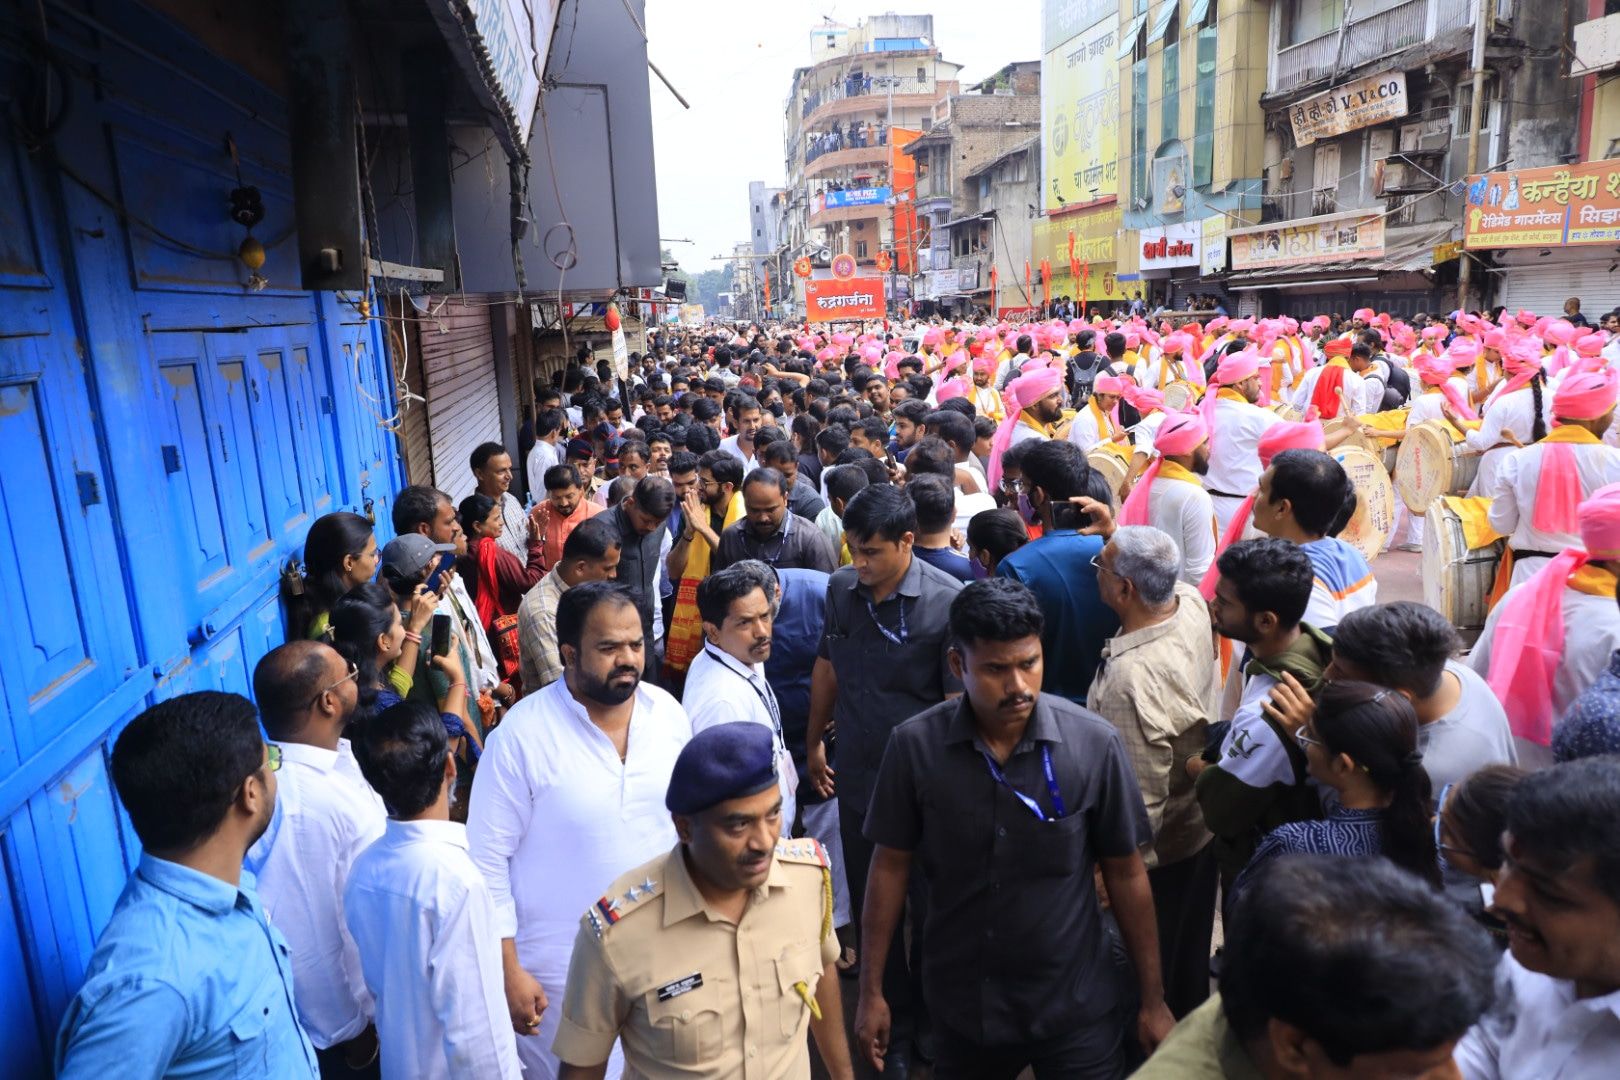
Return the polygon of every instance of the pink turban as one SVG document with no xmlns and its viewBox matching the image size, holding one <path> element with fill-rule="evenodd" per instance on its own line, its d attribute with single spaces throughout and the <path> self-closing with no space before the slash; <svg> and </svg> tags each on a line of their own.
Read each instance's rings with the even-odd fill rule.
<svg viewBox="0 0 1620 1080">
<path fill-rule="evenodd" d="M 1459 312 L 1456 317 L 1456 323 L 1463 332 L 1470 334 L 1478 334 L 1484 327 L 1484 321 L 1474 314 L 1467 312 Z"/>
<path fill-rule="evenodd" d="M 940 327 L 932 326 L 924 331 L 921 343 L 927 346 L 936 346 L 943 342 L 944 331 Z"/>
<path fill-rule="evenodd" d="M 1256 321 L 1253 319 L 1246 318 L 1231 321 L 1227 326 L 1233 333 L 1242 334 L 1252 332 L 1256 327 Z"/>
<path fill-rule="evenodd" d="M 1142 342 L 1142 337 L 1140 332 L 1136 330 L 1132 330 L 1125 333 L 1126 346 L 1128 350 L 1134 351 L 1138 349 Z"/>
<path fill-rule="evenodd" d="M 1189 454 L 1208 439 L 1208 430 L 1200 413 L 1196 411 L 1169 414 L 1162 423 L 1155 438 L 1154 445 L 1159 454 L 1142 474 L 1121 508 L 1119 521 L 1121 525 L 1148 525 L 1149 494 L 1165 456 L 1179 456 Z"/>
<path fill-rule="evenodd" d="M 1576 336 L 1577 328 L 1566 320 L 1558 319 L 1549 323 L 1543 335 L 1546 341 L 1556 346 L 1567 346 Z"/>
<path fill-rule="evenodd" d="M 1225 316 L 1217 316 L 1214 318 L 1210 319 L 1206 326 L 1207 333 L 1214 334 L 1227 327 L 1230 322 L 1229 318 Z"/>
<path fill-rule="evenodd" d="M 1124 394 L 1128 383 L 1124 377 L 1110 375 L 1099 375 L 1094 379 L 1093 389 L 1094 393 L 1107 394 Z"/>
<path fill-rule="evenodd" d="M 1144 415 L 1148 415 L 1163 408 L 1164 400 L 1163 394 L 1158 389 L 1138 387 L 1133 383 L 1128 383 L 1123 390 L 1123 395 L 1127 403 Z"/>
<path fill-rule="evenodd" d="M 988 350 L 973 359 L 971 368 L 975 371 L 994 371 L 998 365 L 998 358 Z"/>
<path fill-rule="evenodd" d="M 1276 455 L 1286 450 L 1297 449 L 1325 450 L 1325 430 L 1313 407 L 1307 411 L 1305 420 L 1300 422 L 1282 421 L 1271 426 L 1258 439 L 1258 455 L 1263 468 L 1269 468 Z M 1248 527 L 1257 493 L 1253 492 L 1245 498 L 1230 521 L 1226 531 L 1218 540 L 1216 557 L 1237 541 Z M 1207 601 L 1213 598 L 1216 584 L 1220 575 L 1216 564 L 1212 563 L 1200 585 L 1200 592 Z"/>
<path fill-rule="evenodd" d="M 1374 320 L 1375 314 L 1371 308 L 1361 308 L 1354 311 L 1353 318 L 1364 322 L 1370 323 Z"/>
<path fill-rule="evenodd" d="M 968 362 L 968 353 L 958 347 L 946 360 L 944 364 L 944 372 L 948 375 L 960 368 Z"/>
<path fill-rule="evenodd" d="M 1523 388 L 1538 374 L 1542 372 L 1541 352 L 1539 347 L 1533 339 L 1527 337 L 1517 340 L 1503 355 L 1504 368 L 1509 377 L 1497 396 L 1503 396 Z"/>
<path fill-rule="evenodd" d="M 1003 400 L 1006 406 L 1006 416 L 998 428 L 993 439 L 987 478 L 992 488 L 999 486 L 1001 474 L 1001 457 L 1010 445 L 1017 426 L 1021 421 L 1022 412 L 1038 401 L 1062 387 L 1062 372 L 1046 366 L 1030 372 L 1031 364 L 1026 364 L 1022 370 L 1026 373 L 1008 383 L 1003 393 Z"/>
<path fill-rule="evenodd" d="M 1491 348 L 1501 351 L 1509 345 L 1509 336 L 1505 330 L 1494 329 L 1486 332 L 1483 336 L 1483 344 L 1485 348 Z"/>
<path fill-rule="evenodd" d="M 1070 334 L 1077 334 L 1088 328 L 1086 323 L 1082 320 L 1078 319 L 1071 319 L 1067 325 L 1067 332 Z"/>
<path fill-rule="evenodd" d="M 1526 329 L 1533 327 L 1537 323 L 1537 318 L 1535 314 L 1525 309 L 1520 309 L 1515 316 L 1517 322 Z"/>
<path fill-rule="evenodd" d="M 1213 435 L 1215 431 L 1215 412 L 1218 395 L 1218 387 L 1231 385 L 1242 381 L 1258 373 L 1260 362 L 1259 355 L 1252 347 L 1225 356 L 1217 367 L 1200 406 L 1213 445 Z"/>
<path fill-rule="evenodd" d="M 1543 443 L 1531 524 L 1537 530 L 1549 533 L 1566 533 L 1574 531 L 1582 491 L 1575 449 L 1572 444 L 1550 441 Z M 1569 420 L 1597 420 L 1613 408 L 1620 388 L 1620 377 L 1611 368 L 1595 372 L 1572 372 L 1564 378 L 1553 400 L 1554 424 Z"/>
<path fill-rule="evenodd" d="M 1446 327 L 1438 325 L 1431 325 L 1424 328 L 1421 332 L 1421 336 L 1426 340 L 1435 340 L 1442 339 L 1447 336 L 1448 331 Z"/>
<path fill-rule="evenodd" d="M 1563 379 L 1553 399 L 1553 413 L 1556 420 L 1595 420 L 1600 418 L 1614 406 L 1620 390 L 1620 377 L 1613 369 L 1606 368 L 1595 372 L 1572 372 Z"/>
<path fill-rule="evenodd" d="M 964 378 L 958 377 L 947 379 L 940 383 L 936 392 L 936 402 L 942 403 L 956 397 L 966 396 L 970 390 L 970 386 Z"/>
<path fill-rule="evenodd" d="M 1572 346 L 1577 354 L 1582 358 L 1589 359 L 1599 357 L 1606 343 L 1605 335 L 1599 331 L 1587 331 L 1572 342 Z"/>
<path fill-rule="evenodd" d="M 832 334 L 831 340 L 832 344 L 842 348 L 846 348 L 852 344 L 854 340 L 852 334 L 842 332 Z"/>
<path fill-rule="evenodd" d="M 1474 339 L 1460 336 L 1455 338 L 1444 354 L 1446 359 L 1454 369 L 1461 369 L 1471 366 L 1481 354 L 1482 348 Z"/>
<path fill-rule="evenodd" d="M 1542 567 L 1529 581 L 1511 591 L 1502 602 L 1492 643 L 1488 683 L 1504 705 L 1514 735 L 1546 747 L 1551 734 L 1554 679 L 1563 659 L 1565 639 L 1562 597 L 1570 577 L 1590 560 L 1612 561 L 1620 558 L 1620 483 L 1601 487 L 1579 505 L 1577 513 L 1578 528 L 1585 551 L 1569 547 Z"/>
<path fill-rule="evenodd" d="M 1415 360 L 1415 369 L 1423 383 L 1438 388 L 1452 408 L 1461 416 L 1469 420 L 1477 420 L 1477 415 L 1463 393 L 1451 381 L 1455 374 L 1456 366 L 1452 356 L 1454 349 L 1441 358 L 1424 353 Z"/>
<path fill-rule="evenodd" d="M 1311 324 L 1323 330 L 1326 330 L 1331 327 L 1332 321 L 1330 316 L 1323 314 L 1315 317 L 1311 320 Z"/>
</svg>

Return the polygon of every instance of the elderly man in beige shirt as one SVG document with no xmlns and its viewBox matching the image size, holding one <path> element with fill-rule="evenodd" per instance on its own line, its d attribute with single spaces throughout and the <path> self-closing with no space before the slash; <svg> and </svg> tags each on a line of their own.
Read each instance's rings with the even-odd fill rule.
<svg viewBox="0 0 1620 1080">
<path fill-rule="evenodd" d="M 1118 728 L 1137 777 L 1153 831 L 1152 849 L 1144 853 L 1158 918 L 1166 1001 L 1178 1020 L 1208 997 L 1210 951 L 1217 872 L 1192 782 L 1181 763 L 1201 752 L 1218 704 L 1217 668 L 1207 607 L 1195 588 L 1177 580 L 1181 559 L 1176 543 L 1165 533 L 1148 525 L 1115 528 L 1098 560 L 1101 599 L 1120 616 L 1121 630 L 1104 645 L 1101 664 L 1089 691 L 1087 705 Z"/>
</svg>

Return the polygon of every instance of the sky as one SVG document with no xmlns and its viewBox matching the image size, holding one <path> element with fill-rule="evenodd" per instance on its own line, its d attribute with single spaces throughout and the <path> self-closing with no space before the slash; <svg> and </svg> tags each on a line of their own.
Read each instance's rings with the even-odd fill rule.
<svg viewBox="0 0 1620 1080">
<path fill-rule="evenodd" d="M 650 76 L 661 237 L 695 242 L 665 244 L 689 274 L 715 267 L 714 256 L 728 256 L 734 244 L 750 237 L 747 191 L 751 179 L 779 187 L 784 181 L 782 118 L 794 69 L 810 62 L 809 31 L 826 16 L 849 25 L 873 14 L 933 14 L 936 43 L 944 59 L 965 65 L 960 78 L 965 87 L 1013 61 L 1040 60 L 1040 0 L 947 0 L 897 4 L 892 0 L 646 0 L 649 57 L 692 107 L 685 110 L 656 76 Z"/>
</svg>

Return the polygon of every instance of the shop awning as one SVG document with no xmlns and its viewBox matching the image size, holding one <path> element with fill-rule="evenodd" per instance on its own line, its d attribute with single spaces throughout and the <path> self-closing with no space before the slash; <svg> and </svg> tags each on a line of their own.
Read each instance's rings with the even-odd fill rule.
<svg viewBox="0 0 1620 1080">
<path fill-rule="evenodd" d="M 1433 270 L 1435 248 L 1451 239 L 1457 226 L 1452 221 L 1389 230 L 1384 254 L 1323 264 L 1318 272 L 1304 271 L 1298 263 L 1230 273 L 1223 279 L 1227 289 L 1238 290 L 1343 284 L 1377 279 L 1379 274 Z"/>
<path fill-rule="evenodd" d="M 948 229 L 957 225 L 988 219 L 993 215 L 988 212 L 982 212 L 975 214 L 966 216 L 948 221 L 939 227 Z"/>
</svg>

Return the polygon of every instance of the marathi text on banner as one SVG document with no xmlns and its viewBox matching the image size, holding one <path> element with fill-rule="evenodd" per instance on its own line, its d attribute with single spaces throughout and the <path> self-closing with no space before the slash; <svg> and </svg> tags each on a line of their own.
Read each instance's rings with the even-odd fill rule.
<svg viewBox="0 0 1620 1080">
<path fill-rule="evenodd" d="M 885 315 L 885 299 L 882 279 L 857 277 L 841 280 L 829 278 L 805 281 L 807 319 L 811 322 L 819 322 L 881 318 Z"/>
<path fill-rule="evenodd" d="M 1229 230 L 1232 270 L 1256 269 L 1290 264 L 1305 260 L 1321 262 L 1379 256 L 1385 252 L 1385 218 L 1374 212 L 1354 212 L 1302 220 L 1286 224 Z"/>
<path fill-rule="evenodd" d="M 1119 119 L 1120 97 L 1116 59 L 1117 15 L 1111 12 L 1106 18 L 1045 53 L 1042 64 L 1043 202 L 1048 213 L 1118 195 Z"/>
<path fill-rule="evenodd" d="M 1620 159 L 1608 160 L 1473 176 L 1468 181 L 1464 219 L 1464 246 L 1471 249 L 1603 244 L 1620 244 Z"/>
<path fill-rule="evenodd" d="M 1339 86 L 1299 102 L 1288 110 L 1296 144 L 1302 148 L 1316 141 L 1408 115 L 1408 105 L 1404 71 L 1395 71 L 1375 75 Z"/>
</svg>

